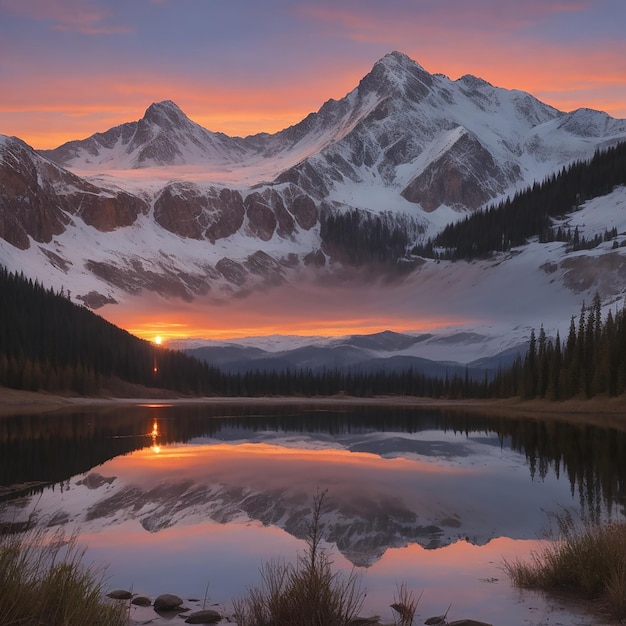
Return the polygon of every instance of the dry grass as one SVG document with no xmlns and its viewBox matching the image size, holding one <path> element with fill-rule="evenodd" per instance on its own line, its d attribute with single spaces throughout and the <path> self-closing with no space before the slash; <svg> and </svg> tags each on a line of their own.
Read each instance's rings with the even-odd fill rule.
<svg viewBox="0 0 626 626">
<path fill-rule="evenodd" d="M 77 548 L 75 536 L 68 539 L 59 533 L 52 533 L 41 530 L 32 530 L 24 534 L 0 534 L 0 618 L 2 624 L 28 626 L 118 626 L 129 623 L 125 606 L 108 604 L 104 599 L 102 572 L 83 566 L 84 552 Z"/>
<path fill-rule="evenodd" d="M 600 607 L 613 617 L 619 619 L 626 617 L 626 523 L 587 524 L 581 530 L 575 530 L 570 518 L 560 519 L 560 535 L 555 541 L 547 543 L 540 553 L 533 554 L 531 562 L 526 563 L 519 561 L 504 563 L 505 569 L 514 584 L 519 587 L 569 593 L 575 596 L 597 601 Z"/>
<path fill-rule="evenodd" d="M 325 493 L 317 495 L 314 500 L 312 521 L 309 526 L 307 536 L 307 550 L 295 566 L 281 562 L 269 562 L 262 570 L 262 587 L 250 590 L 247 596 L 234 601 L 234 616 L 238 626 L 346 626 L 358 613 L 362 606 L 365 595 L 361 588 L 359 578 L 353 573 L 346 578 L 332 571 L 332 562 L 321 546 L 321 514 Z"/>
<path fill-rule="evenodd" d="M 416 599 L 413 592 L 408 589 L 405 583 L 402 583 L 398 588 L 394 602 L 391 606 L 397 614 L 398 617 L 394 619 L 395 626 L 413 626 L 415 615 L 421 595 Z"/>
</svg>

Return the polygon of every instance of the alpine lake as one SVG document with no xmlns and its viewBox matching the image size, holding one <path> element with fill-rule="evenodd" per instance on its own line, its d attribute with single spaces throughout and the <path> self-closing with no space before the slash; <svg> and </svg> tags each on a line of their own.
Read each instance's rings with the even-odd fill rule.
<svg viewBox="0 0 626 626">
<path fill-rule="evenodd" d="M 16 525 L 27 522 L 77 537 L 87 564 L 105 568 L 105 589 L 126 589 L 152 598 L 166 592 L 232 613 L 231 600 L 262 584 L 261 568 L 269 562 L 296 562 L 306 549 L 305 539 L 315 497 L 323 494 L 321 525 L 325 549 L 340 576 L 356 572 L 366 597 L 360 615 L 380 615 L 382 623 L 393 624 L 392 604 L 402 584 L 420 598 L 415 624 L 449 609 L 448 620 L 469 618 L 497 625 L 582 625 L 603 623 L 580 603 L 513 588 L 503 568 L 504 560 L 528 559 L 556 536 L 560 522 L 625 518 L 626 433 L 596 427 L 527 419 L 497 418 L 424 407 L 310 402 L 278 403 L 147 404 L 85 408 L 0 418 L 0 522 Z M 133 608 L 135 621 L 150 623 L 149 609 Z"/>
</svg>

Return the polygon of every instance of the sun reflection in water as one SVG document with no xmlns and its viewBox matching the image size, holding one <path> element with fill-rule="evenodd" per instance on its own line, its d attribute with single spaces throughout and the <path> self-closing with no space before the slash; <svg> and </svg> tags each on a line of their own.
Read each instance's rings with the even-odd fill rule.
<svg viewBox="0 0 626 626">
<path fill-rule="evenodd" d="M 159 454 L 161 450 L 160 446 L 158 444 L 159 431 L 158 427 L 158 423 L 156 419 L 154 419 L 151 433 L 150 434 L 152 441 L 151 449 L 155 454 Z"/>
</svg>

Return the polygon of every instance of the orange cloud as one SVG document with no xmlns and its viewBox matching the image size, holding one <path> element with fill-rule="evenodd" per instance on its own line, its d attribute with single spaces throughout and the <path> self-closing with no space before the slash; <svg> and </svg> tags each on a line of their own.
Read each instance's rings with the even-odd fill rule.
<svg viewBox="0 0 626 626">
<path fill-rule="evenodd" d="M 300 6 L 298 10 L 305 17 L 320 20 L 329 26 L 348 30 L 348 34 L 362 40 L 385 41 L 394 40 L 391 28 L 400 29 L 403 34 L 421 32 L 432 32 L 435 27 L 444 25 L 447 29 L 462 25 L 465 33 L 478 30 L 489 32 L 500 31 L 513 28 L 520 28 L 556 15 L 582 12 L 589 8 L 590 1 L 576 0 L 547 3 L 543 0 L 527 0 L 521 3 L 516 0 L 501 0 L 496 7 L 491 0 L 479 0 L 471 3 L 454 0 L 443 0 L 438 2 L 400 5 L 396 3 L 391 11 L 388 6 L 376 5 L 368 8 L 360 4 L 352 9 L 336 5 L 312 4 Z"/>
<path fill-rule="evenodd" d="M 582 31 L 580 37 L 572 36 L 564 41 L 538 37 L 529 26 L 572 14 L 581 14 L 591 6 L 589 2 L 576 1 L 552 3 L 534 2 L 500 3 L 495 9 L 492 2 L 442 2 L 416 7 L 407 7 L 399 11 L 353 9 L 309 5 L 300 9 L 304 15 L 324 22 L 330 30 L 343 30 L 344 35 L 362 43 L 377 43 L 406 53 L 431 72 L 442 72 L 455 79 L 465 74 L 473 74 L 501 87 L 526 91 L 564 111 L 585 107 L 604 110 L 617 117 L 626 117 L 626 41 L 605 36 L 601 38 L 588 36 Z"/>
<path fill-rule="evenodd" d="M 350 89 L 341 85 L 341 76 L 324 83 L 308 82 L 306 87 L 295 89 L 287 81 L 267 89 L 252 85 L 226 84 L 216 88 L 199 88 L 196 82 L 175 76 L 159 75 L 148 72 L 131 72 L 124 75 L 99 73 L 66 75 L 60 78 L 46 73 L 45 68 L 35 77 L 27 71 L 20 71 L 19 63 L 13 68 L 12 89 L 4 93 L 0 106 L 0 133 L 16 135 L 37 149 L 53 148 L 69 140 L 84 138 L 123 123 L 140 119 L 150 103 L 169 99 L 174 100 L 190 118 L 209 130 L 223 132 L 233 136 L 244 136 L 261 132 L 276 132 L 299 122 L 307 115 L 320 107 L 325 99 L 339 93 L 341 98 Z"/>
<path fill-rule="evenodd" d="M 251 474 L 258 480 L 265 482 L 281 483 L 284 476 L 303 475 L 307 481 L 316 472 L 327 473 L 326 468 L 331 468 L 330 473 L 338 475 L 377 473 L 377 480 L 384 480 L 391 475 L 418 474 L 425 478 L 460 478 L 481 472 L 476 469 L 442 465 L 435 462 L 416 459 L 395 458 L 385 459 L 377 454 L 339 449 L 312 449 L 292 448 L 259 442 L 249 443 L 232 443 L 186 446 L 181 447 L 168 445 L 161 448 L 158 455 L 149 447 L 125 456 L 118 457 L 108 463 L 108 470 L 122 476 L 125 481 L 141 483 L 147 480 L 151 483 L 189 479 L 204 480 L 208 476 L 212 480 L 219 480 L 219 474 L 234 479 L 238 473 Z M 286 471 L 275 471 L 282 467 Z"/>
<path fill-rule="evenodd" d="M 230 73 L 213 64 L 206 75 L 185 75 L 177 65 L 138 65 L 132 56 L 124 66 L 104 53 L 85 67 L 78 51 L 59 75 L 57 59 L 11 55 L 11 42 L 0 41 L 0 55 L 12 60 L 3 67 L 3 81 L 12 87 L 4 91 L 0 109 L 0 133 L 19 136 L 35 148 L 53 148 L 68 140 L 86 137 L 124 122 L 139 119 L 150 103 L 171 98 L 195 121 L 208 129 L 236 136 L 278 131 L 298 122 L 330 98 L 339 99 L 352 90 L 381 54 L 371 54 L 355 65 L 353 57 L 336 56 L 330 71 L 325 58 L 307 65 L 305 73 L 284 63 L 276 74 L 235 72 Z M 616 117 L 626 117 L 626 39 L 582 37 L 551 42 L 528 31 L 527 24 L 549 17 L 580 13 L 588 6 L 584 2 L 520 3 L 494 11 L 492 3 L 466 3 L 452 11 L 448 1 L 418 10 L 406 6 L 400 11 L 358 11 L 312 4 L 298 9 L 302 17 L 324 25 L 326 36 L 361 42 L 374 50 L 401 50 L 433 72 L 442 72 L 454 79 L 466 73 L 477 75 L 497 86 L 524 90 L 565 111 L 585 106 L 606 111 Z M 50 20 L 59 28 L 92 31 L 107 27 L 108 15 L 93 2 L 27 0 L 0 0 L 0 8 L 27 17 Z"/>
<path fill-rule="evenodd" d="M 196 337 L 221 340 L 255 336 L 278 335 L 289 335 L 339 337 L 346 335 L 375 333 L 385 330 L 400 332 L 409 329 L 427 331 L 457 323 L 461 325 L 462 321 L 453 318 L 403 319 L 361 319 L 313 320 L 309 319 L 295 322 L 277 320 L 269 324 L 258 324 L 251 314 L 248 318 L 231 317 L 226 321 L 215 321 L 209 327 L 204 320 L 185 313 L 185 324 L 177 324 L 157 315 L 148 320 L 149 314 L 138 316 L 132 313 L 122 312 L 118 315 L 112 312 L 104 316 L 112 323 L 143 339 L 151 341 L 158 335 L 162 337 L 164 342 L 174 339 L 184 339 Z"/>
<path fill-rule="evenodd" d="M 95 3 L 88 0 L 0 0 L 0 8 L 20 17 L 34 20 L 51 22 L 53 30 L 79 32 L 85 34 L 112 34 L 133 32 L 129 28 L 122 26 L 110 25 L 106 23 L 110 16 L 110 12 L 104 11 Z"/>
<path fill-rule="evenodd" d="M 386 4 L 353 0 L 296 4 L 286 12 L 290 20 L 284 38 L 262 39 L 262 25 L 235 34 L 242 42 L 200 42 L 173 32 L 164 46 L 156 37 L 171 25 L 160 23 L 173 3 L 151 0 L 151 11 L 137 13 L 126 5 L 124 10 L 96 0 L 0 0 L 7 26 L 0 37 L 0 67 L 4 86 L 0 112 L 0 133 L 19 136 L 36 148 L 50 148 L 140 117 L 151 102 L 172 98 L 193 119 L 210 130 L 241 136 L 261 132 L 275 132 L 296 123 L 331 98 L 339 99 L 352 89 L 380 56 L 393 49 L 403 51 L 433 72 L 443 72 L 454 79 L 469 72 L 505 88 L 523 89 L 564 111 L 584 106 L 605 110 L 616 117 L 626 117 L 626 41 L 611 24 L 619 22 L 616 9 L 597 10 L 590 0 L 543 1 L 479 0 L 470 3 L 457 0 L 411 3 L 393 0 Z M 137 36 L 118 39 L 119 49 L 106 38 L 73 38 L 65 33 L 112 34 L 132 32 Z M 217 8 L 201 8 L 182 7 L 178 15 L 195 15 L 198 19 L 221 14 Z M 278 16 L 272 22 L 273 28 L 282 23 Z"/>
</svg>

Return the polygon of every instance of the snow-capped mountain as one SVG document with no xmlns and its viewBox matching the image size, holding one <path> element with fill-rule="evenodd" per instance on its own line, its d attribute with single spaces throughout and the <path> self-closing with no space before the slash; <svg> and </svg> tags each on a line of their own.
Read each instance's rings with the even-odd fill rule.
<svg viewBox="0 0 626 626">
<path fill-rule="evenodd" d="M 335 370 L 376 372 L 381 371 L 405 371 L 411 368 L 415 372 L 439 377 L 466 376 L 478 380 L 484 379 L 485 373 L 495 373 L 499 367 L 509 367 L 517 357 L 525 354 L 527 347 L 524 328 L 522 333 L 509 334 L 505 341 L 501 336 L 452 330 L 447 332 L 409 334 L 386 331 L 365 335 L 355 335 L 335 338 L 251 337 L 237 341 L 187 341 L 171 342 L 170 346 L 185 350 L 190 354 L 227 372 L 242 373 L 249 371 L 311 371 L 318 372 Z"/>
<path fill-rule="evenodd" d="M 590 158 L 596 150 L 626 140 L 626 121 L 586 109 L 564 114 L 524 92 L 499 88 L 471 75 L 456 80 L 430 73 L 405 55 L 395 52 L 383 57 L 352 91 L 339 100 L 330 100 L 299 123 L 278 133 L 235 138 L 206 130 L 191 120 L 171 100 L 150 105 L 141 119 L 50 150 L 37 152 L 18 139 L 0 136 L 0 263 L 72 294 L 73 298 L 95 308 L 150 293 L 190 300 L 203 296 L 222 298 L 286 284 L 302 284 L 340 271 L 342 281 L 355 281 L 323 238 L 321 218 L 354 210 L 404 230 L 410 245 L 437 231 L 441 226 L 542 179 L 575 160 Z M 556 295 L 573 294 L 577 297 L 563 300 L 569 314 L 578 310 L 578 301 L 603 281 L 605 297 L 623 292 L 622 282 L 607 285 L 606 270 L 583 269 L 585 253 L 565 258 L 563 245 L 522 257 L 532 265 L 532 270 L 510 256 L 476 267 L 413 260 L 401 277 L 416 299 L 429 298 L 426 290 L 443 279 L 449 290 L 441 295 L 451 310 L 463 310 L 474 303 L 459 300 L 469 282 L 477 293 L 493 283 L 529 290 L 535 300 L 545 287 L 547 275 Z M 612 216 L 621 224 L 619 190 L 612 200 L 593 204 L 595 213 L 607 210 L 606 219 L 593 219 L 598 228 Z M 611 251 L 610 276 L 617 277 L 622 267 L 620 251 Z M 578 271 L 589 278 L 584 286 L 573 277 Z M 591 254 L 595 257 L 607 251 L 601 248 Z M 583 222 L 579 227 L 596 233 Z"/>
<path fill-rule="evenodd" d="M 432 211 L 443 205 L 471 210 L 500 195 L 543 178 L 574 159 L 589 157 L 596 148 L 626 138 L 626 122 L 596 111 L 581 110 L 565 115 L 526 93 L 498 88 L 476 77 L 466 76 L 454 81 L 442 75 L 432 75 L 402 53 L 393 52 L 380 60 L 354 90 L 338 101 L 330 100 L 300 123 L 273 135 L 261 134 L 238 139 L 207 131 L 190 120 L 171 100 L 151 105 L 142 119 L 41 153 L 62 166 L 84 172 L 116 171 L 161 166 L 179 167 L 204 166 L 215 184 L 220 184 L 220 171 L 227 183 L 235 183 L 239 189 L 266 181 L 295 183 L 319 202 L 323 200 L 352 206 L 353 186 L 389 187 L 410 205 L 400 204 L 400 209 Z M 385 207 L 355 205 L 359 208 L 380 209 Z"/>
<path fill-rule="evenodd" d="M 210 162 L 225 164 L 239 162 L 246 152 L 239 141 L 220 133 L 212 133 L 190 120 L 173 101 L 165 101 L 150 105 L 141 120 L 120 125 L 102 133 L 98 133 L 83 141 L 71 141 L 54 150 L 41 152 L 49 158 L 67 167 L 78 166 L 97 169 L 112 167 L 119 169 L 190 164 Z"/>
</svg>

